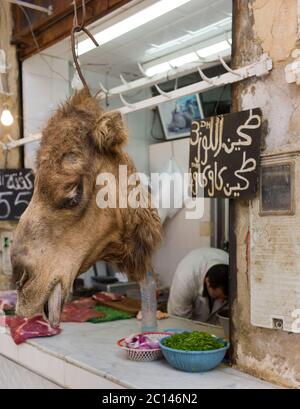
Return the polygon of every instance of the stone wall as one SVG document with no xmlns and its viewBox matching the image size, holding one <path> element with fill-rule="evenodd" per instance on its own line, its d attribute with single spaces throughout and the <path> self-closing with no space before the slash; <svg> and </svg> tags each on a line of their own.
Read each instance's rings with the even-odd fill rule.
<svg viewBox="0 0 300 409">
<path fill-rule="evenodd" d="M 264 140 L 262 146 L 264 155 L 272 155 L 282 151 L 299 152 L 300 144 L 300 87 L 295 84 L 288 85 L 285 79 L 285 67 L 292 61 L 291 54 L 297 46 L 298 22 L 297 9 L 297 0 L 234 0 L 235 8 L 234 24 L 235 30 L 234 37 L 235 41 L 234 66 L 241 66 L 258 59 L 262 53 L 268 53 L 273 60 L 274 69 L 266 78 L 243 81 L 234 88 L 234 109 L 237 110 L 261 107 L 264 115 Z M 264 329 L 251 325 L 251 266 L 261 260 L 252 258 L 251 241 L 260 227 L 251 226 L 251 217 L 259 199 L 257 197 L 253 202 L 237 202 L 235 217 L 236 221 L 235 230 L 237 241 L 237 294 L 234 304 L 233 324 L 234 328 L 235 359 L 238 367 L 254 375 L 287 387 L 300 388 L 300 335 L 272 329 Z M 280 262 L 295 273 L 299 270 L 298 277 L 300 281 L 300 271 L 297 247 L 294 242 L 298 237 L 294 232 L 300 230 L 299 219 L 295 218 L 295 223 L 286 217 L 279 220 L 271 217 L 263 221 L 269 233 L 265 240 L 269 240 L 268 247 L 273 246 L 273 251 L 279 251 L 282 258 Z M 287 242 L 287 248 L 278 248 L 281 227 L 290 232 L 290 246 Z M 300 202 L 299 190 L 296 185 L 296 203 Z"/>
<path fill-rule="evenodd" d="M 2 111 L 3 103 L 8 103 L 9 107 L 15 118 L 14 124 L 10 128 L 3 127 L 0 123 L 0 141 L 4 142 L 8 140 L 8 134 L 15 139 L 20 139 L 20 120 L 21 122 L 19 104 L 19 70 L 15 47 L 10 44 L 13 22 L 11 16 L 9 3 L 4 1 L 0 1 L 0 49 L 4 49 L 6 53 L 7 62 L 11 67 L 9 71 L 8 81 L 9 91 L 14 94 L 9 97 L 0 94 L 0 111 Z M 18 149 L 14 149 L 7 154 L 7 167 L 12 168 L 20 167 L 20 154 Z M 0 289 L 5 289 L 10 287 L 10 277 L 4 275 L 2 269 L 2 263 L 1 252 L 0 255 Z M 12 231 L 17 223 L 11 222 L 6 222 L 0 221 L 0 234 L 5 231 Z M 0 149 L 0 167 L 4 168 L 5 158 L 2 149 Z"/>
</svg>

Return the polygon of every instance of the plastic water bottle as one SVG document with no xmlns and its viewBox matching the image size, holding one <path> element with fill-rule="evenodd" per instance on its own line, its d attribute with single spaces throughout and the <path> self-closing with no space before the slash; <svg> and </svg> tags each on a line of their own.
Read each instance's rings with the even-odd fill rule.
<svg viewBox="0 0 300 409">
<path fill-rule="evenodd" d="M 145 280 L 140 283 L 141 296 L 142 314 L 142 319 L 141 328 L 142 332 L 153 332 L 157 331 L 157 321 L 156 314 L 157 310 L 156 287 L 156 282 L 151 272 L 148 272 Z"/>
</svg>

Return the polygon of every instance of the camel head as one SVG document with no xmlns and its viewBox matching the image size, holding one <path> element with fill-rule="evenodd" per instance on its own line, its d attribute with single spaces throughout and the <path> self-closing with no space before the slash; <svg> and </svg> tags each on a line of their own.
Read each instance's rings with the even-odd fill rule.
<svg viewBox="0 0 300 409">
<path fill-rule="evenodd" d="M 18 292 L 17 314 L 29 317 L 42 312 L 52 325 L 58 325 L 61 308 L 66 300 L 76 277 L 87 270 L 99 259 L 113 263 L 133 280 L 141 281 L 150 267 L 151 254 L 160 241 L 161 233 L 160 221 L 156 210 L 150 206 L 127 207 L 119 205 L 121 193 L 119 175 L 119 165 L 127 166 L 129 176 L 135 172 L 134 165 L 123 149 L 128 138 L 119 113 L 104 113 L 98 105 L 97 101 L 86 92 L 81 91 L 60 108 L 49 121 L 44 131 L 38 156 L 34 192 L 31 202 L 19 221 L 15 234 L 11 252 L 14 279 Z M 107 173 L 115 176 L 117 197 L 115 207 L 99 207 L 97 200 L 99 189 L 98 176 Z M 144 197 L 149 197 L 148 192 L 143 191 Z M 113 183 L 108 190 L 115 188 Z"/>
</svg>

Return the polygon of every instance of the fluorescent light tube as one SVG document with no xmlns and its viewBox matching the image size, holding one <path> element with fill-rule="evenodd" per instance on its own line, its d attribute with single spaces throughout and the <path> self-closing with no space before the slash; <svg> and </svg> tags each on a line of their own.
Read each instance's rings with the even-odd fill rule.
<svg viewBox="0 0 300 409">
<path fill-rule="evenodd" d="M 205 58 L 209 56 L 214 55 L 227 50 L 231 48 L 230 44 L 226 41 L 222 41 L 222 42 L 217 43 L 205 48 L 198 50 L 197 53 L 201 58 Z"/>
<path fill-rule="evenodd" d="M 160 0 L 154 4 L 136 13 L 129 17 L 124 19 L 119 22 L 96 34 L 95 37 L 100 46 L 109 42 L 141 26 L 147 23 L 156 19 L 161 16 L 166 14 L 171 11 L 187 3 L 192 0 Z M 78 43 L 78 56 L 82 55 L 95 48 L 95 46 L 91 40 L 88 39 Z"/>
<path fill-rule="evenodd" d="M 194 62 L 199 61 L 199 59 L 198 55 L 194 52 L 187 54 L 177 58 L 170 60 L 169 63 L 172 67 L 177 68 L 182 66 L 186 64 Z"/>
<path fill-rule="evenodd" d="M 196 31 L 190 31 L 185 35 L 177 38 L 168 42 L 160 44 L 153 44 L 151 48 L 146 51 L 146 54 L 151 55 L 161 51 L 175 46 L 180 45 L 195 38 L 203 36 L 211 32 L 215 32 L 217 30 L 224 27 L 230 29 L 232 24 L 232 17 L 229 17 L 222 20 L 217 21 L 210 25 L 204 27 Z"/>
<path fill-rule="evenodd" d="M 154 66 L 147 69 L 146 70 L 146 75 L 150 77 L 152 77 L 155 75 L 171 70 L 172 68 L 168 62 L 160 64 Z"/>
</svg>

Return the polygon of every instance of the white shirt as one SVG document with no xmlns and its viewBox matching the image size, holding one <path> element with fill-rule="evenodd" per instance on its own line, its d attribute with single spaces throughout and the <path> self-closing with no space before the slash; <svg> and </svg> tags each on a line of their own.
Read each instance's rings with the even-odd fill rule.
<svg viewBox="0 0 300 409">
<path fill-rule="evenodd" d="M 198 320 L 203 322 L 207 322 L 210 316 L 214 311 L 219 310 L 222 305 L 219 301 L 215 301 L 212 312 L 209 310 L 208 299 L 202 296 L 205 276 L 210 268 L 215 265 L 222 264 L 229 265 L 229 255 L 223 250 L 212 248 L 201 248 L 193 251 L 183 258 L 179 264 L 174 275 L 170 291 L 168 303 L 168 313 L 172 315 Z"/>
</svg>

